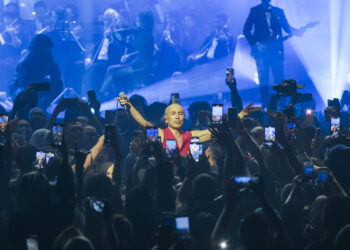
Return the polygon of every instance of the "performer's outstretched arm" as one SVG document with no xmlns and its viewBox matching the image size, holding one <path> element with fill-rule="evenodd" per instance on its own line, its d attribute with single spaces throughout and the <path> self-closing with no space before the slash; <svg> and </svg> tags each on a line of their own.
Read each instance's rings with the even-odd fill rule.
<svg viewBox="0 0 350 250">
<path fill-rule="evenodd" d="M 127 97 L 125 95 L 125 98 L 121 99 L 120 97 L 116 98 L 115 99 L 115 100 L 119 100 L 121 105 L 125 105 L 127 106 L 130 113 L 133 118 L 140 126 L 145 128 L 149 128 L 153 127 L 153 124 L 144 119 L 144 118 L 133 106 L 129 101 Z"/>
</svg>

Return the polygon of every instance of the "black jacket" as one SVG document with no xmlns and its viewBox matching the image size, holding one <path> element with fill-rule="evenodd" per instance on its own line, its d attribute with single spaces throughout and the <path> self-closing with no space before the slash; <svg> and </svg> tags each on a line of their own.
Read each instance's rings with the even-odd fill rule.
<svg viewBox="0 0 350 250">
<path fill-rule="evenodd" d="M 285 15 L 283 9 L 277 7 L 271 6 L 271 22 L 272 36 L 270 36 L 270 32 L 268 26 L 265 12 L 267 11 L 262 4 L 252 7 L 248 17 L 246 21 L 244 26 L 243 33 L 251 46 L 252 46 L 258 42 L 266 41 L 272 39 L 277 39 L 282 36 L 282 28 L 286 33 L 291 33 L 291 28 Z M 252 34 L 251 32 L 254 25 L 254 31 Z"/>
</svg>

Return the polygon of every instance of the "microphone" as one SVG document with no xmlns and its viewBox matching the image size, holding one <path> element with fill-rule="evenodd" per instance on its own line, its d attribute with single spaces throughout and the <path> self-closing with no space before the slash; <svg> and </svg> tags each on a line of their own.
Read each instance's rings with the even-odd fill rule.
<svg viewBox="0 0 350 250">
<path fill-rule="evenodd" d="M 120 91 L 119 96 L 121 100 L 125 100 L 126 96 L 127 95 L 123 92 L 121 92 Z M 127 105 L 123 105 L 124 109 L 127 110 Z"/>
</svg>

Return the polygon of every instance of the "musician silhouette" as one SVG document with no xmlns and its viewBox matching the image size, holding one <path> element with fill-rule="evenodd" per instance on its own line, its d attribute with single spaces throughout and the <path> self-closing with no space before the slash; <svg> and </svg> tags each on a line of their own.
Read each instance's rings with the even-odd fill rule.
<svg viewBox="0 0 350 250">
<path fill-rule="evenodd" d="M 135 88 L 132 81 L 135 79 L 145 79 L 150 78 L 152 68 L 154 44 L 153 30 L 154 28 L 154 18 L 151 11 L 140 12 L 137 19 L 136 28 L 129 28 L 124 31 L 134 37 L 131 42 L 124 43 L 127 49 L 125 54 L 121 57 L 121 64 L 111 65 L 107 70 L 103 85 L 100 90 L 100 96 L 103 98 L 107 98 L 114 93 L 118 93 L 122 89 L 130 90 Z"/>
<path fill-rule="evenodd" d="M 214 31 L 210 33 L 203 43 L 199 51 L 192 55 L 188 56 L 187 60 L 188 68 L 196 64 L 200 64 L 208 62 L 225 56 L 231 52 L 233 48 L 233 38 L 231 34 L 230 36 L 229 30 L 227 25 L 229 20 L 229 16 L 223 12 L 215 15 L 214 22 L 216 27 Z"/>
<path fill-rule="evenodd" d="M 103 79 L 105 75 L 107 68 L 112 65 L 121 63 L 119 62 L 125 50 L 125 46 L 122 45 L 114 35 L 114 30 L 120 29 L 120 14 L 115 10 L 109 7 L 103 14 L 104 29 L 104 33 L 98 37 L 99 43 L 96 44 L 92 50 L 90 49 L 87 54 L 84 63 L 87 70 L 87 81 L 88 89 L 85 91 L 93 89 L 98 90 L 103 83 Z"/>
<path fill-rule="evenodd" d="M 261 4 L 251 8 L 249 15 L 244 25 L 243 32 L 250 45 L 252 48 L 252 55 L 255 59 L 258 72 L 259 80 L 260 96 L 263 107 L 267 107 L 269 99 L 269 73 L 271 69 L 275 84 L 280 83 L 284 78 L 284 52 L 283 45 L 282 28 L 287 34 L 292 34 L 297 32 L 296 28 L 291 27 L 284 13 L 283 9 L 270 5 L 271 0 L 262 0 Z"/>
</svg>

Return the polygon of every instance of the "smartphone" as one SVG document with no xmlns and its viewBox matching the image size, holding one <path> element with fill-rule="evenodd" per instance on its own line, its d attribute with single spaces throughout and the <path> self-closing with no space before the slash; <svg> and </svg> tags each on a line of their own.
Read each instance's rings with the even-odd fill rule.
<svg viewBox="0 0 350 250">
<path fill-rule="evenodd" d="M 331 117 L 331 132 L 333 132 L 333 133 L 337 131 L 339 131 L 340 127 L 340 119 L 339 117 L 335 118 L 336 117 Z"/>
<path fill-rule="evenodd" d="M 293 132 L 295 130 L 296 126 L 296 124 L 294 123 L 287 123 L 287 125 L 286 125 L 289 132 Z"/>
<path fill-rule="evenodd" d="M 109 144 L 112 143 L 113 136 L 115 132 L 115 126 L 111 124 L 107 124 L 105 127 L 105 135 L 104 142 L 105 144 Z"/>
<path fill-rule="evenodd" d="M 37 169 L 43 169 L 46 163 L 46 156 L 45 152 L 41 151 L 37 151 L 39 152 L 36 152 L 36 163 L 35 165 Z"/>
<path fill-rule="evenodd" d="M 226 73 L 226 81 L 229 82 L 233 82 L 234 80 L 234 69 L 232 68 L 227 68 Z"/>
<path fill-rule="evenodd" d="M 156 128 L 147 128 L 146 131 L 147 137 L 150 141 L 154 142 L 157 141 L 158 133 L 158 129 Z"/>
<path fill-rule="evenodd" d="M 212 107 L 212 123 L 215 124 L 220 124 L 222 123 L 223 111 L 223 104 L 213 104 Z"/>
<path fill-rule="evenodd" d="M 52 130 L 52 136 L 54 145 L 58 146 L 61 145 L 62 145 L 63 133 L 63 125 L 61 124 L 54 124 Z"/>
<path fill-rule="evenodd" d="M 203 153 L 203 145 L 198 142 L 191 142 L 190 145 L 190 152 L 193 158 L 197 163 L 199 160 L 200 155 Z"/>
<path fill-rule="evenodd" d="M 67 106 L 71 106 L 75 105 L 78 101 L 78 99 L 76 98 L 64 98 L 64 100 Z"/>
<path fill-rule="evenodd" d="M 258 177 L 254 176 L 256 177 L 244 176 L 237 176 L 239 177 L 234 177 L 234 182 L 238 184 L 240 184 L 244 186 L 248 186 L 251 182 L 256 183 L 259 181 Z"/>
<path fill-rule="evenodd" d="M 303 165 L 304 171 L 304 175 L 308 177 L 311 177 L 313 175 L 314 171 L 313 165 L 312 162 L 304 162 Z"/>
<path fill-rule="evenodd" d="M 0 115 L 0 144 L 4 144 L 6 139 L 5 136 L 6 127 L 8 122 L 8 116 L 7 114 L 4 114 Z"/>
<path fill-rule="evenodd" d="M 30 235 L 32 236 L 27 236 L 26 239 L 27 250 L 37 250 L 39 249 L 37 237 L 36 235 Z"/>
<path fill-rule="evenodd" d="M 180 104 L 180 98 L 179 93 L 172 93 L 171 96 L 170 104 Z"/>
<path fill-rule="evenodd" d="M 95 199 L 90 197 L 89 199 L 88 197 L 90 207 L 95 211 L 99 213 L 102 213 L 104 210 L 104 206 L 105 206 L 104 202 Z"/>
<path fill-rule="evenodd" d="M 176 157 L 176 140 L 172 140 L 172 139 L 170 140 L 166 140 L 166 154 L 168 158 L 172 158 Z"/>
<path fill-rule="evenodd" d="M 175 219 L 175 223 L 177 235 L 177 238 L 181 240 L 187 240 L 191 238 L 190 233 L 190 228 L 189 217 L 187 216 L 183 216 L 181 217 L 176 217 Z"/>
<path fill-rule="evenodd" d="M 47 83 L 33 83 L 33 90 L 36 91 L 49 91 L 50 89 L 50 83 L 46 82 Z"/>
<path fill-rule="evenodd" d="M 233 128 L 235 128 L 237 124 L 238 114 L 237 116 L 238 111 L 237 113 L 237 108 L 233 107 L 234 108 L 228 108 L 228 121 L 229 125 Z"/>
<path fill-rule="evenodd" d="M 328 169 L 326 168 L 319 168 L 317 172 L 317 181 L 320 183 L 324 183 L 328 182 Z"/>
<path fill-rule="evenodd" d="M 88 99 L 89 103 L 95 102 L 97 99 L 96 94 L 94 90 L 90 90 L 86 93 L 88 94 Z"/>
<path fill-rule="evenodd" d="M 115 112 L 112 110 L 106 110 L 105 113 L 105 119 L 106 123 L 110 124 L 114 124 L 115 116 Z"/>
<path fill-rule="evenodd" d="M 55 156 L 53 152 L 46 152 L 45 157 L 45 161 L 47 165 L 54 156 Z"/>
<path fill-rule="evenodd" d="M 9 116 L 7 114 L 4 114 L 0 115 L 0 132 L 4 133 L 7 125 L 8 123 Z"/>
<path fill-rule="evenodd" d="M 275 127 L 271 126 L 267 126 L 266 128 L 265 126 L 265 145 L 267 145 L 269 147 L 273 146 L 272 145 L 275 140 Z"/>
</svg>

